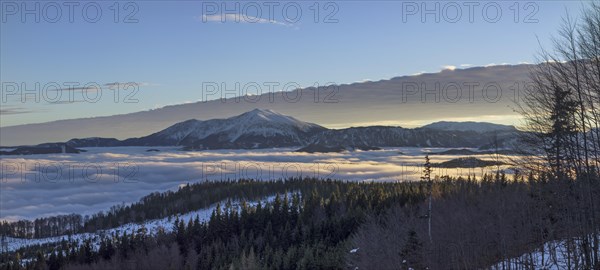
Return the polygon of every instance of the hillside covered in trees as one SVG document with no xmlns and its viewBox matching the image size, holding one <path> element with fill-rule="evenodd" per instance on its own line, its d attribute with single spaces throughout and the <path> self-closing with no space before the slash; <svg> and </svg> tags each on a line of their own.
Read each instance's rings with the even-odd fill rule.
<svg viewBox="0 0 600 270">
<path fill-rule="evenodd" d="M 431 187 L 433 202 L 431 241 L 427 229 L 427 214 L 428 182 L 359 183 L 307 178 L 282 181 L 258 181 L 246 180 L 226 183 L 201 183 L 183 187 L 178 191 L 152 195 L 129 207 L 120 208 L 118 216 L 134 213 L 150 216 L 158 202 L 177 202 L 192 209 L 201 205 L 200 200 L 190 203 L 199 194 L 237 194 L 241 199 L 270 194 L 278 194 L 272 202 L 250 206 L 242 201 L 241 208 L 235 208 L 226 202 L 217 207 L 208 221 L 173 219 L 173 232 L 162 232 L 152 235 L 142 230 L 132 234 L 104 235 L 98 246 L 87 240 L 28 247 L 3 255 L 1 269 L 347 269 L 357 267 L 361 269 L 447 269 L 470 269 L 486 267 L 533 251 L 549 241 L 569 239 L 578 244 L 573 246 L 571 257 L 574 266 L 590 265 L 599 258 L 593 255 L 591 232 L 585 225 L 583 206 L 587 201 L 576 195 L 587 188 L 576 181 L 562 180 L 543 175 L 514 176 L 511 180 L 499 174 L 486 176 L 482 179 L 444 178 L 433 179 Z M 600 188 L 596 185 L 592 191 L 593 195 L 600 197 Z M 16 262 L 21 258 L 34 258 L 21 265 Z M 596 208 L 595 216 L 600 218 L 600 212 Z"/>
</svg>

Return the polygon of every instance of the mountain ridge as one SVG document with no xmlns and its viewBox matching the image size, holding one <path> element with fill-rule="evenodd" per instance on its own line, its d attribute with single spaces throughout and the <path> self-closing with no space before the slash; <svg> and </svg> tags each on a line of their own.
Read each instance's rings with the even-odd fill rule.
<svg viewBox="0 0 600 270">
<path fill-rule="evenodd" d="M 420 127 L 427 129 L 443 130 L 466 131 L 484 132 L 503 131 L 515 131 L 516 127 L 509 125 L 496 124 L 487 122 L 466 121 L 462 122 L 450 121 L 439 121 Z"/>
<path fill-rule="evenodd" d="M 344 128 L 363 123 L 402 123 L 413 122 L 424 123 L 437 121 L 442 114 L 446 120 L 463 119 L 477 115 L 479 119 L 492 119 L 498 116 L 516 117 L 516 113 L 508 107 L 513 103 L 515 93 L 509 88 L 516 83 L 527 82 L 531 65 L 478 67 L 449 71 L 408 76 L 400 76 L 382 80 L 338 85 L 334 87 L 309 87 L 286 92 L 266 93 L 253 97 L 253 102 L 238 97 L 218 99 L 219 93 L 211 97 L 216 99 L 166 106 L 156 109 L 106 116 L 91 117 L 12 126 L 3 126 L 0 130 L 1 145 L 30 145 L 53 141 L 65 141 L 72 138 L 103 137 L 113 137 L 121 140 L 148 135 L 155 131 L 164 129 L 176 123 L 195 118 L 208 119 L 234 116 L 258 107 L 270 109 L 330 128 Z M 463 94 L 458 102 L 447 102 L 444 93 L 437 94 L 438 103 L 431 94 L 424 100 L 418 91 L 434 89 L 438 83 L 444 86 L 450 83 L 462 85 L 469 82 L 475 82 L 480 84 L 472 89 L 463 88 Z M 501 99 L 493 102 L 486 100 L 483 94 L 485 85 L 492 82 L 502 88 Z M 403 89 L 404 84 L 419 85 L 414 93 L 406 93 Z M 469 113 L 465 114 L 464 105 L 469 107 Z M 294 101 L 289 99 L 298 96 Z"/>
<path fill-rule="evenodd" d="M 467 128 L 456 130 L 442 128 L 436 129 L 436 123 L 448 124 L 461 126 L 461 122 L 450 122 L 446 121 L 433 123 L 419 128 L 405 128 L 397 126 L 383 126 L 379 125 L 363 127 L 354 127 L 342 129 L 328 129 L 317 124 L 302 121 L 292 117 L 267 109 L 256 109 L 228 118 L 201 120 L 192 119 L 174 124 L 164 129 L 146 136 L 121 140 L 113 138 L 100 138 L 96 137 L 71 139 L 65 143 L 72 147 L 135 146 L 181 146 L 186 150 L 231 149 L 252 149 L 294 147 L 302 147 L 308 152 L 319 152 L 319 148 L 325 151 L 340 151 L 344 149 L 352 149 L 371 150 L 381 147 L 470 147 L 479 148 L 491 144 L 493 140 L 498 140 L 501 146 L 507 141 L 513 140 L 519 131 L 515 127 L 482 122 L 468 122 Z"/>
</svg>

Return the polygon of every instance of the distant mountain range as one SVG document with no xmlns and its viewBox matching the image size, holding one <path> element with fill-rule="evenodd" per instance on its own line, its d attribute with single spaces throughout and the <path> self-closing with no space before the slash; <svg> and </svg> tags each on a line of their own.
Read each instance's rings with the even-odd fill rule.
<svg viewBox="0 0 600 270">
<path fill-rule="evenodd" d="M 256 149 L 290 147 L 299 147 L 301 152 L 338 152 L 346 150 L 375 150 L 381 147 L 442 147 L 453 148 L 462 147 L 490 149 L 492 145 L 502 148 L 509 147 L 516 139 L 519 132 L 515 127 L 479 122 L 438 122 L 419 128 L 412 129 L 399 127 L 381 126 L 355 127 L 343 129 L 328 129 L 319 125 L 302 121 L 267 109 L 256 109 L 227 119 L 198 120 L 189 120 L 175 124 L 165 129 L 147 136 L 122 140 L 96 137 L 72 139 L 65 143 L 69 148 L 131 146 L 180 146 L 185 150 L 236 149 Z M 51 144 L 44 144 L 37 147 Z"/>
<path fill-rule="evenodd" d="M 266 108 L 310 122 L 316 123 L 329 128 L 344 128 L 374 124 L 383 125 L 415 125 L 435 122 L 442 120 L 465 119 L 481 121 L 488 119 L 504 119 L 509 121 L 517 116 L 513 109 L 516 96 L 515 85 L 523 86 L 528 83 L 531 65 L 500 65 L 485 67 L 476 67 L 397 77 L 386 79 L 343 84 L 326 87 L 310 87 L 283 92 L 267 93 L 264 88 L 262 95 L 253 96 L 250 102 L 245 96 L 220 99 L 221 92 L 197 102 L 172 105 L 150 110 L 117 115 L 61 120 L 43 123 L 12 126 L 1 126 L 0 131 L 0 145 L 30 145 L 53 141 L 64 141 L 74 138 L 101 137 L 112 137 L 121 140 L 136 137 L 142 137 L 188 119 L 198 119 L 203 120 L 232 117 L 257 108 Z M 460 85 L 462 92 L 457 92 L 455 85 Z M 0 117 L 19 117 L 2 114 Z M 51 114 L 57 114 L 61 111 L 50 111 Z M 495 88 L 502 90 L 496 94 Z M 490 85 L 495 86 L 484 91 Z"/>
<path fill-rule="evenodd" d="M 45 143 L 47 144 L 42 144 L 34 146 L 24 146 L 16 147 L 15 149 L 11 149 L 7 151 L 0 150 L 0 155 L 25 155 L 42 154 L 46 154 L 75 153 L 86 152 L 83 150 L 77 149 L 64 143 Z"/>
<path fill-rule="evenodd" d="M 421 127 L 427 129 L 437 130 L 452 131 L 474 131 L 479 133 L 494 132 L 509 132 L 516 131 L 516 128 L 514 126 L 504 125 L 482 122 L 470 122 L 472 121 L 464 122 L 456 122 L 440 121 Z"/>
<path fill-rule="evenodd" d="M 454 159 L 439 163 L 433 163 L 431 167 L 446 168 L 478 168 L 492 166 L 497 166 L 506 165 L 505 162 L 489 160 L 483 160 L 473 157 L 464 157 L 460 158 Z"/>
<path fill-rule="evenodd" d="M 311 144 L 329 147 L 341 146 L 354 148 L 377 147 L 466 147 L 485 148 L 496 140 L 501 147 L 505 147 L 510 140 L 516 137 L 518 130 L 514 129 L 510 130 L 506 130 L 498 128 L 492 131 L 482 131 L 479 125 L 473 125 L 473 130 L 465 130 L 439 129 L 428 127 L 424 127 L 412 129 L 397 127 L 380 126 L 362 127 L 355 127 L 346 129 L 334 130 L 328 130 L 316 135 L 311 142 Z M 479 124 L 486 128 L 494 124 L 484 123 Z"/>
</svg>

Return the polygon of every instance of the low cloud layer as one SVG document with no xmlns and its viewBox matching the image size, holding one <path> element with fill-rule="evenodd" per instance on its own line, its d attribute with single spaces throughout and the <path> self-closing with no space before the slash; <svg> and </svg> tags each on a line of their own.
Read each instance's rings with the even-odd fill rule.
<svg viewBox="0 0 600 270">
<path fill-rule="evenodd" d="M 277 179 L 296 176 L 311 176 L 359 181 L 405 181 L 418 180 L 421 174 L 424 151 L 438 152 L 446 149 L 392 148 L 376 151 L 317 154 L 296 153 L 291 149 L 247 151 L 243 150 L 228 150 L 193 152 L 180 151 L 175 148 L 160 147 L 161 152 L 146 152 L 147 148 L 141 147 L 121 147 L 119 148 L 88 148 L 89 152 L 77 154 L 38 155 L 0 159 L 2 170 L 0 188 L 0 219 L 12 220 L 73 213 L 92 214 L 100 210 L 106 210 L 116 204 L 136 202 L 142 197 L 151 193 L 177 189 L 181 185 L 199 181 L 246 178 Z M 433 173 L 442 174 L 483 174 L 483 169 L 473 170 L 439 169 Z M 441 162 L 457 156 L 432 156 L 432 162 Z"/>
</svg>

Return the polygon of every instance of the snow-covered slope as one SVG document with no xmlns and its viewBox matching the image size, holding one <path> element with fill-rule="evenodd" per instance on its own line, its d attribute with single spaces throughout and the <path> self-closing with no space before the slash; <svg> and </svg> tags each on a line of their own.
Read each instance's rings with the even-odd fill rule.
<svg viewBox="0 0 600 270">
<path fill-rule="evenodd" d="M 541 247 L 533 251 L 511 259 L 504 260 L 488 268 L 491 270 L 514 269 L 539 269 L 550 270 L 573 269 L 581 269 L 584 259 L 582 256 L 581 243 L 581 239 L 569 239 L 571 240 L 552 241 L 545 244 Z M 590 240 L 593 237 L 589 234 Z"/>
<path fill-rule="evenodd" d="M 186 146 L 192 149 L 243 149 L 300 146 L 306 144 L 311 136 L 326 129 L 318 125 L 301 121 L 291 117 L 266 109 L 255 109 L 240 115 L 224 119 L 215 119 L 203 121 L 193 119 L 175 124 L 163 130 L 144 137 L 124 140 L 120 145 L 129 146 Z"/>
<path fill-rule="evenodd" d="M 82 233 L 70 235 L 33 239 L 28 239 L 7 237 L 8 251 L 13 251 L 23 247 L 55 243 L 58 243 L 64 240 L 69 241 L 74 241 L 80 244 L 89 239 L 93 245 L 98 248 L 102 236 L 108 236 L 114 234 L 122 234 L 126 231 L 128 235 L 137 233 L 141 230 L 145 230 L 147 235 L 156 235 L 159 231 L 172 232 L 174 222 L 177 217 L 187 223 L 191 219 L 198 217 L 200 222 L 205 222 L 209 221 L 211 214 L 217 208 L 217 203 L 207 208 L 180 214 L 176 216 L 170 216 L 166 218 L 160 219 L 149 220 L 142 223 L 130 223 L 114 228 L 106 230 L 101 230 L 95 233 Z M 231 210 L 240 211 L 240 201 L 231 201 Z M 271 202 L 275 199 L 276 195 L 272 195 L 260 200 L 263 205 Z M 246 204 L 251 207 L 258 204 L 258 201 L 251 201 Z M 227 201 L 220 202 L 222 210 L 226 204 Z M 290 192 L 286 195 L 291 196 L 294 192 Z"/>
</svg>

